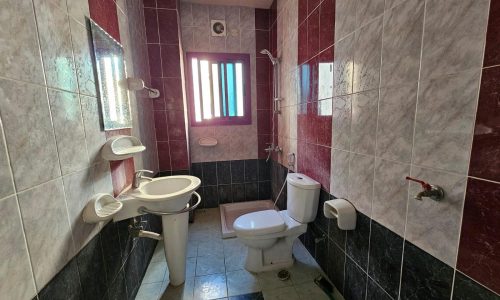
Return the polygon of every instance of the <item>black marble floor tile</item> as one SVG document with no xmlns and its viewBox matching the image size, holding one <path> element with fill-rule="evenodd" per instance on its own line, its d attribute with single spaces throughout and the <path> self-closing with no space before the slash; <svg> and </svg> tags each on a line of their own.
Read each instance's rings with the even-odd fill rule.
<svg viewBox="0 0 500 300">
<path fill-rule="evenodd" d="M 404 248 L 403 268 L 402 273 L 402 279 L 400 297 L 402 299 L 413 299 L 417 300 L 424 299 L 432 299 L 439 300 L 450 299 L 453 275 L 453 269 L 444 263 L 407 241 L 406 240 Z"/>
<path fill-rule="evenodd" d="M 366 291 L 367 279 L 367 275 L 361 268 L 357 266 L 355 262 L 348 257 L 346 259 L 345 273 L 344 294 L 344 298 L 347 300 L 364 300 Z"/>
<path fill-rule="evenodd" d="M 244 169 L 245 161 L 243 160 L 237 160 L 235 161 L 231 161 L 231 182 L 232 184 L 237 183 L 243 183 L 244 181 L 245 173 Z"/>
<path fill-rule="evenodd" d="M 258 199 L 260 200 L 264 200 L 271 199 L 271 181 L 260 181 L 262 182 L 258 182 Z"/>
<path fill-rule="evenodd" d="M 456 270 L 454 287 L 453 294 L 453 300 L 500 300 L 500 296 L 489 290 L 463 274 L 457 271 Z"/>
<path fill-rule="evenodd" d="M 205 203 L 204 208 L 213 208 L 218 207 L 219 201 L 218 191 L 218 187 L 216 186 L 206 186 L 204 187 L 204 191 Z"/>
<path fill-rule="evenodd" d="M 226 185 L 219 185 L 218 188 L 219 200 L 219 204 L 231 203 L 233 202 L 232 193 L 232 189 L 230 184 Z"/>
<path fill-rule="evenodd" d="M 233 198 L 233 202 L 240 202 L 245 201 L 245 185 L 243 184 L 232 184 L 232 190 Z"/>
<path fill-rule="evenodd" d="M 245 183 L 245 199 L 246 201 L 250 201 L 259 200 L 258 193 L 258 183 L 256 182 L 252 182 L 254 183 Z"/>
<path fill-rule="evenodd" d="M 372 220 L 370 242 L 369 264 L 368 273 L 392 298 L 398 298 L 403 248 L 403 238 L 376 222 Z"/>
<path fill-rule="evenodd" d="M 368 255 L 369 244 L 370 230 L 370 223 L 371 219 L 363 214 L 357 211 L 356 229 L 354 230 L 347 231 L 346 244 L 346 253 L 362 268 L 366 271 L 367 267 Z"/>
<path fill-rule="evenodd" d="M 251 159 L 249 160 L 245 160 L 244 167 L 244 181 L 247 182 L 256 182 L 258 179 L 258 160 L 256 159 Z"/>
<path fill-rule="evenodd" d="M 75 259 L 73 259 L 42 289 L 38 295 L 38 300 L 74 300 L 85 299 L 80 285 L 80 281 L 78 271 L 77 263 Z"/>
<path fill-rule="evenodd" d="M 204 162 L 202 166 L 203 170 L 203 180 L 202 185 L 204 186 L 217 185 L 217 171 L 216 162 Z"/>
<path fill-rule="evenodd" d="M 203 176 L 203 172 L 202 163 L 193 163 L 191 164 L 190 175 L 197 177 L 201 180 L 201 184 L 203 185 L 204 183 Z"/>
<path fill-rule="evenodd" d="M 77 254 L 76 259 L 77 262 L 80 280 L 84 296 L 87 299 L 99 299 L 103 298 L 107 290 L 105 264 L 99 236 L 97 235 Z"/>
<path fill-rule="evenodd" d="M 221 161 L 217 162 L 217 175 L 218 185 L 223 184 L 231 184 L 231 174 L 230 161 Z"/>
<path fill-rule="evenodd" d="M 101 243 L 103 251 L 104 262 L 106 270 L 107 278 L 108 285 L 112 283 L 118 274 L 122 265 L 122 260 L 120 244 L 118 231 L 116 223 L 110 221 L 100 232 Z"/>
<path fill-rule="evenodd" d="M 329 240 L 328 249 L 328 262 L 327 275 L 330 280 L 335 286 L 340 293 L 344 292 L 343 284 L 344 286 L 344 277 L 345 261 L 346 257 L 343 249 L 339 248 L 337 244 L 331 240 Z"/>
<path fill-rule="evenodd" d="M 395 300 L 388 294 L 369 277 L 368 276 L 367 295 L 366 300 Z"/>
<path fill-rule="evenodd" d="M 265 159 L 259 159 L 258 162 L 258 181 L 264 181 L 271 180 L 271 164 L 270 162 L 266 162 Z"/>
<path fill-rule="evenodd" d="M 246 295 L 231 296 L 227 299 L 231 300 L 264 300 L 264 298 L 262 292 L 255 292 L 257 293 L 245 294 Z"/>
</svg>

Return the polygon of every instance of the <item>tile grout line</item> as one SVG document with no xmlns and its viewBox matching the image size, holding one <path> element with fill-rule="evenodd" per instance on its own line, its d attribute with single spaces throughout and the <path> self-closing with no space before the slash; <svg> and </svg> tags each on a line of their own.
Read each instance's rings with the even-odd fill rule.
<svg viewBox="0 0 500 300">
<path fill-rule="evenodd" d="M 415 142 L 415 136 L 417 120 L 418 106 L 418 98 L 420 87 L 422 63 L 423 52 L 425 33 L 426 14 L 427 6 L 427 0 L 425 0 L 423 5 L 422 36 L 420 42 L 419 70 L 417 82 L 417 86 L 414 117 L 413 124 L 412 143 L 410 159 L 410 176 L 413 168 L 413 161 Z M 401 259 L 401 263 L 399 280 L 398 299 L 401 299 L 402 286 L 403 282 L 403 273 L 405 261 L 404 259 L 405 255 L 405 249 L 407 238 L 408 220 L 408 216 L 410 208 L 410 191 L 411 183 L 406 183 L 407 191 L 405 223 L 404 227 L 402 252 Z"/>
</svg>

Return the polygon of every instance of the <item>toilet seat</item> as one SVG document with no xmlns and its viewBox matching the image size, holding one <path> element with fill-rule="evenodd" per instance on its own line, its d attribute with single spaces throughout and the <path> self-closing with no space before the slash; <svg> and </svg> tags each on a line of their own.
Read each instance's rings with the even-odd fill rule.
<svg viewBox="0 0 500 300">
<path fill-rule="evenodd" d="M 280 232 L 284 231 L 287 227 L 283 218 L 279 212 L 275 210 L 263 210 L 265 211 L 260 211 L 246 214 L 239 217 L 234 221 L 233 227 L 239 236 L 259 236 L 271 234 Z"/>
</svg>

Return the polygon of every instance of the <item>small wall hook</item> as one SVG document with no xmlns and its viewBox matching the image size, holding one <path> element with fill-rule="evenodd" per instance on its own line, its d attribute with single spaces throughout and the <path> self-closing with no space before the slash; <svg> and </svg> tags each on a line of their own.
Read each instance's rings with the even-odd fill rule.
<svg viewBox="0 0 500 300">
<path fill-rule="evenodd" d="M 422 180 L 417 179 L 409 176 L 406 176 L 405 180 L 413 181 L 421 184 L 423 191 L 419 192 L 414 198 L 415 199 L 421 201 L 423 197 L 428 197 L 432 199 L 432 200 L 439 201 L 443 199 L 445 195 L 445 193 L 443 189 L 439 186 L 430 184 Z"/>
</svg>

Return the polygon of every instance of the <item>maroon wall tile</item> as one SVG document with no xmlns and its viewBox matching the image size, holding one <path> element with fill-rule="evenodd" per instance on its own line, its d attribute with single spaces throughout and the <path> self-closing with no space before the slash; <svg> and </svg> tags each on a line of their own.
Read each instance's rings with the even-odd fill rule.
<svg viewBox="0 0 500 300">
<path fill-rule="evenodd" d="M 459 249 L 457 269 L 498 293 L 500 293 L 500 256 L 500 241 L 498 237 L 500 236 L 500 184 L 469 178 L 467 188 Z"/>
<path fill-rule="evenodd" d="M 308 124 L 307 123 L 307 103 L 302 103 L 298 105 L 297 112 L 297 139 L 300 141 L 306 141 Z"/>
<path fill-rule="evenodd" d="M 183 110 L 184 108 L 182 90 L 182 78 L 164 78 L 163 81 L 164 84 L 163 87 L 165 102 L 165 109 L 170 110 Z"/>
<path fill-rule="evenodd" d="M 157 144 L 158 151 L 159 167 L 160 171 L 162 171 L 171 170 L 170 153 L 170 151 L 169 142 L 162 142 L 158 141 Z"/>
<path fill-rule="evenodd" d="M 257 110 L 257 130 L 258 134 L 271 134 L 271 111 L 269 110 Z"/>
<path fill-rule="evenodd" d="M 309 16 L 316 8 L 317 8 L 321 1 L 322 0 L 308 0 L 307 7 L 307 12 Z"/>
<path fill-rule="evenodd" d="M 165 111 L 154 111 L 154 119 L 155 129 L 157 141 L 168 141 L 168 129 L 167 116 Z"/>
<path fill-rule="evenodd" d="M 150 76 L 153 77 L 162 77 L 162 73 L 161 56 L 160 46 L 157 44 L 148 44 L 148 55 L 150 70 Z"/>
<path fill-rule="evenodd" d="M 177 7 L 177 0 L 156 0 L 158 9 L 159 8 L 174 9 L 178 8 Z"/>
<path fill-rule="evenodd" d="M 268 84 L 269 80 L 269 78 L 270 62 L 268 58 L 256 58 L 256 83 L 259 84 Z"/>
<path fill-rule="evenodd" d="M 146 38 L 148 43 L 159 43 L 158 22 L 157 10 L 155 9 L 149 8 L 145 8 L 144 11 L 145 24 L 146 34 Z"/>
<path fill-rule="evenodd" d="M 268 49 L 269 51 L 270 45 L 269 31 L 265 30 L 256 30 L 256 53 L 257 57 L 268 57 L 264 54 L 259 53 L 263 49 Z"/>
<path fill-rule="evenodd" d="M 265 30 L 269 30 L 269 25 L 270 27 L 269 20 L 269 9 L 255 9 L 255 27 L 256 29 Z"/>
<path fill-rule="evenodd" d="M 307 19 L 307 23 L 308 27 L 307 32 L 308 55 L 308 59 L 312 58 L 313 57 L 318 54 L 319 50 L 319 9 L 316 9 L 311 13 Z"/>
<path fill-rule="evenodd" d="M 90 16 L 94 22 L 95 22 L 114 38 L 118 41 L 120 41 L 119 27 L 118 23 L 117 8 L 115 2 L 112 0 L 88 0 L 89 6 Z"/>
<path fill-rule="evenodd" d="M 176 77 L 181 78 L 180 67 L 180 54 L 178 45 L 161 45 L 161 62 L 163 73 L 163 77 Z"/>
<path fill-rule="evenodd" d="M 158 24 L 160 40 L 160 44 L 170 44 L 174 45 L 179 43 L 178 33 L 177 10 L 162 9 L 157 10 L 158 16 Z"/>
<path fill-rule="evenodd" d="M 153 106 L 154 110 L 165 110 L 166 108 L 165 100 L 164 98 L 165 96 L 162 79 L 157 77 L 153 77 L 152 79 L 151 77 L 151 87 L 159 90 L 160 92 L 160 97 L 155 99 L 153 99 Z"/>
<path fill-rule="evenodd" d="M 269 10 L 270 14 L 270 26 L 271 26 L 276 22 L 277 18 L 277 0 L 274 0 L 271 5 Z"/>
<path fill-rule="evenodd" d="M 307 102 L 307 115 L 306 120 L 305 139 L 307 143 L 317 144 L 317 132 L 318 132 L 316 127 L 317 125 L 317 102 Z"/>
<path fill-rule="evenodd" d="M 145 8 L 155 8 L 156 6 L 156 0 L 143 0 L 143 4 Z"/>
<path fill-rule="evenodd" d="M 318 112 L 316 129 L 317 131 L 317 141 L 318 145 L 326 146 L 331 147 L 332 127 L 332 98 L 318 101 Z"/>
<path fill-rule="evenodd" d="M 331 155 L 331 147 L 317 146 L 317 159 L 315 164 L 318 168 L 318 173 L 316 178 L 321 184 L 324 190 L 329 191 L 330 185 L 330 177 Z"/>
<path fill-rule="evenodd" d="M 271 93 L 269 85 L 265 84 L 258 84 L 257 87 L 257 109 L 271 109 Z"/>
<path fill-rule="evenodd" d="M 187 143 L 184 139 L 179 141 L 170 141 L 170 146 L 171 164 L 172 170 L 184 170 L 189 169 L 189 163 L 188 152 L 186 151 L 187 147 Z"/>
<path fill-rule="evenodd" d="M 481 82 L 480 93 L 477 113 L 469 172 L 469 175 L 496 181 L 500 181 L 500 95 L 500 67 L 484 68 Z"/>
<path fill-rule="evenodd" d="M 169 140 L 185 140 L 186 138 L 185 126 L 184 119 L 184 112 L 182 111 L 172 110 L 167 112 L 168 132 Z"/>
<path fill-rule="evenodd" d="M 298 21 L 299 27 L 301 23 L 306 20 L 308 12 L 307 11 L 307 0 L 298 0 Z"/>
<path fill-rule="evenodd" d="M 333 45 L 334 40 L 335 24 L 335 0 L 324 0 L 320 6 L 320 20 L 319 24 L 320 28 L 319 37 L 320 44 L 319 49 L 321 51 Z"/>
<path fill-rule="evenodd" d="M 304 63 L 308 58 L 308 43 L 307 45 L 308 40 L 307 33 L 308 35 L 307 26 L 307 22 L 303 22 L 300 26 L 299 24 L 298 33 L 298 47 L 297 51 L 298 59 L 298 63 L 299 65 Z"/>
<path fill-rule="evenodd" d="M 486 43 L 484 61 L 484 67 L 495 65 L 500 65 L 500 49 L 498 45 L 500 45 L 500 1 L 491 1 L 490 8 L 488 25 L 487 30 Z"/>
<path fill-rule="evenodd" d="M 276 22 L 271 26 L 270 31 L 270 43 L 269 45 L 271 53 L 275 56 L 277 56 L 277 24 Z"/>
</svg>

